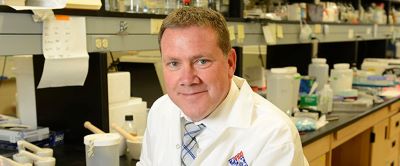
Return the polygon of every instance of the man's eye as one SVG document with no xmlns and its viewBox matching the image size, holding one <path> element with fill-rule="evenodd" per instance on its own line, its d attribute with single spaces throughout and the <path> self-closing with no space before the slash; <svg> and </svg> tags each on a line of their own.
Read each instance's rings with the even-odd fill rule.
<svg viewBox="0 0 400 166">
<path fill-rule="evenodd" d="M 207 59 L 198 59 L 195 64 L 200 68 L 205 68 L 209 67 L 212 63 L 211 64 L 211 60 Z"/>
<path fill-rule="evenodd" d="M 204 65 L 204 64 L 208 63 L 208 60 L 202 59 L 201 60 L 200 58 L 199 63 Z"/>
<path fill-rule="evenodd" d="M 170 62 L 169 61 L 168 66 L 173 67 L 173 66 L 177 66 L 177 62 Z"/>
<path fill-rule="evenodd" d="M 201 65 L 205 65 L 210 62 L 208 61 L 210 60 L 205 59 L 200 59 L 196 62 Z"/>
<path fill-rule="evenodd" d="M 175 61 L 172 61 L 167 63 L 167 67 L 171 70 L 177 70 L 179 67 L 179 63 Z"/>
</svg>

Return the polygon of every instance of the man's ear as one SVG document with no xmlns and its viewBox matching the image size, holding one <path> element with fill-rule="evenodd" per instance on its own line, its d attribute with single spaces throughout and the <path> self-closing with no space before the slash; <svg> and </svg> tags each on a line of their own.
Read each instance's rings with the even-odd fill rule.
<svg viewBox="0 0 400 166">
<path fill-rule="evenodd" d="M 235 49 L 232 48 L 229 52 L 227 56 L 229 71 L 229 73 L 228 73 L 230 78 L 232 78 L 235 72 L 236 66 L 236 59 L 237 61 L 236 53 Z"/>
</svg>

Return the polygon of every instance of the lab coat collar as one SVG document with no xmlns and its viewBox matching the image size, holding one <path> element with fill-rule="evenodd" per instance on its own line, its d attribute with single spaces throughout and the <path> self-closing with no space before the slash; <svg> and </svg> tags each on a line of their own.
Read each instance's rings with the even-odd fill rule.
<svg viewBox="0 0 400 166">
<path fill-rule="evenodd" d="M 246 128 L 250 127 L 253 114 L 254 101 L 253 92 L 251 88 L 245 79 L 238 77 L 234 76 L 233 81 L 240 90 L 239 95 L 234 102 L 233 107 L 227 121 L 228 126 L 242 128 Z"/>
<path fill-rule="evenodd" d="M 227 96 L 221 104 L 217 108 L 217 109 L 206 118 L 197 123 L 202 123 L 206 125 L 207 129 L 210 129 L 216 132 L 218 132 L 230 127 L 246 128 L 250 126 L 252 114 L 251 109 L 253 105 L 252 97 L 250 92 L 252 92 L 250 87 L 244 79 L 237 77 L 233 77 L 230 90 Z M 243 102 L 237 102 L 241 100 Z"/>
</svg>

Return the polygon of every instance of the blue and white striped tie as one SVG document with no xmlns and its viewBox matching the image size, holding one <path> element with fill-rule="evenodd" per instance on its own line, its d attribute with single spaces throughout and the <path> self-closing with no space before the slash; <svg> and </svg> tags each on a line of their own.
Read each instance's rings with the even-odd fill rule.
<svg viewBox="0 0 400 166">
<path fill-rule="evenodd" d="M 197 135 L 201 133 L 201 132 L 205 127 L 205 125 L 204 124 L 196 125 L 192 122 L 186 121 L 185 125 L 184 126 L 184 133 L 182 141 L 182 146 L 181 155 L 182 165 L 185 166 L 190 166 L 196 157 L 197 152 L 198 148 L 198 144 L 196 138 Z"/>
</svg>

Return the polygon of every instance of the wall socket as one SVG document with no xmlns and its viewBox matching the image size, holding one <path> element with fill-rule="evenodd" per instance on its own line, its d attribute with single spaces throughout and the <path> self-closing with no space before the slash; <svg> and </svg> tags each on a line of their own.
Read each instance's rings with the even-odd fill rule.
<svg viewBox="0 0 400 166">
<path fill-rule="evenodd" d="M 107 49 L 109 46 L 109 42 L 107 38 L 96 38 L 95 43 L 96 48 L 99 49 Z"/>
</svg>

